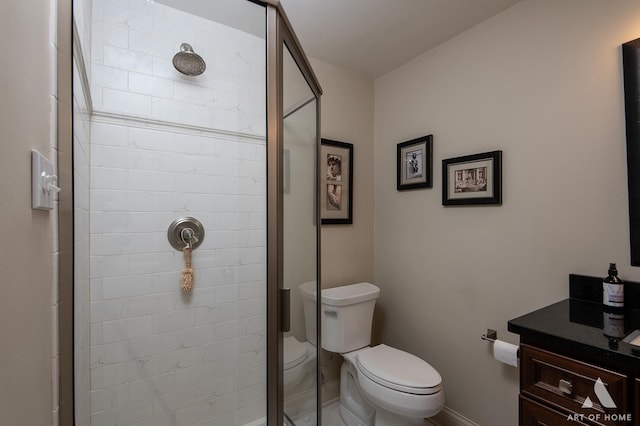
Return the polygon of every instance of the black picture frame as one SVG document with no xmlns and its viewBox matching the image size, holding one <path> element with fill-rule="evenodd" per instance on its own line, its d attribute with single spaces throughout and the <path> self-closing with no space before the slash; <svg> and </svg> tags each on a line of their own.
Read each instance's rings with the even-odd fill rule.
<svg viewBox="0 0 640 426">
<path fill-rule="evenodd" d="M 476 205 L 502 205 L 502 150 L 488 152 L 446 159 L 442 160 L 442 205 L 447 206 Z"/>
<path fill-rule="evenodd" d="M 399 191 L 423 188 L 432 188 L 433 166 L 433 135 L 428 135 L 397 144 L 397 190 Z"/>
<path fill-rule="evenodd" d="M 322 225 L 333 224 L 353 224 L 353 144 L 322 138 L 321 143 L 320 173 L 321 187 L 321 221 Z M 335 172 L 337 163 L 339 171 Z"/>
<path fill-rule="evenodd" d="M 640 38 L 622 44 L 623 78 L 624 84 L 625 116 L 627 163 L 629 214 L 630 244 L 630 262 L 632 266 L 640 266 L 640 81 L 639 77 L 640 67 Z"/>
</svg>

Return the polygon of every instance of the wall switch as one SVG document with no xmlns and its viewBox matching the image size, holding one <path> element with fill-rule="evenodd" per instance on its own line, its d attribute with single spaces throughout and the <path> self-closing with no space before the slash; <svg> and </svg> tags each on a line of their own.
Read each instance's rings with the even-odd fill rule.
<svg viewBox="0 0 640 426">
<path fill-rule="evenodd" d="M 53 163 L 36 150 L 32 150 L 32 209 L 53 210 L 55 195 L 61 189 L 57 186 L 57 178 Z"/>
</svg>

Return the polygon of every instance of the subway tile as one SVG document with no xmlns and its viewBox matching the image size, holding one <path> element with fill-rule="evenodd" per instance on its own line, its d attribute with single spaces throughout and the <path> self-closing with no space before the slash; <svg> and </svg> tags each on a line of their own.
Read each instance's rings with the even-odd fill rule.
<svg viewBox="0 0 640 426">
<path fill-rule="evenodd" d="M 120 276 L 103 278 L 102 288 L 103 298 L 106 299 L 112 299 L 143 295 L 148 294 L 151 290 L 151 275 Z M 116 257 L 118 256 L 110 256 L 106 258 Z"/>
<path fill-rule="evenodd" d="M 92 367 L 97 367 L 121 363 L 129 360 L 128 342 L 116 342 L 112 343 L 92 346 L 91 361 Z"/>
<path fill-rule="evenodd" d="M 102 107 L 105 111 L 120 114 L 129 114 L 134 117 L 150 117 L 152 112 L 152 97 L 144 95 L 105 88 L 102 91 Z"/>
<path fill-rule="evenodd" d="M 177 389 L 191 386 L 211 380 L 214 378 L 214 372 L 210 365 L 204 364 L 200 364 L 188 368 L 180 369 L 175 371 L 175 381 Z"/>
<path fill-rule="evenodd" d="M 167 59 L 172 59 L 174 55 L 177 51 L 174 46 L 174 43 L 169 40 L 155 36 L 149 33 L 145 33 L 137 31 L 131 31 L 129 38 L 129 43 L 128 47 L 133 51 Z"/>
<path fill-rule="evenodd" d="M 174 191 L 175 183 L 174 184 L 175 179 L 172 173 L 150 171 L 138 170 L 129 170 L 129 189 L 136 191 L 148 191 L 167 192 Z"/>
<path fill-rule="evenodd" d="M 91 407 L 94 412 L 102 411 L 118 407 L 127 404 L 129 401 L 129 388 L 128 384 L 124 384 L 98 390 L 91 391 Z"/>
<path fill-rule="evenodd" d="M 140 11 L 130 9 L 127 1 L 117 1 L 111 0 L 104 2 L 103 15 L 103 19 L 105 23 L 116 25 L 135 31 L 147 33 L 151 33 L 152 29 L 152 16 L 144 13 L 139 13 Z"/>
<path fill-rule="evenodd" d="M 153 66 L 153 60 L 151 55 L 143 53 L 135 52 L 130 50 L 104 45 L 104 65 L 128 71 L 150 75 L 152 74 Z"/>
<path fill-rule="evenodd" d="M 155 198 L 153 193 L 149 191 L 110 190 L 94 190 L 93 193 L 100 195 L 100 205 L 94 205 L 94 209 L 98 211 L 114 211 L 121 212 L 132 211 L 149 214 L 147 213 L 157 210 L 155 204 Z M 129 229 L 131 229 L 131 217 L 129 216 Z"/>
<path fill-rule="evenodd" d="M 229 285 L 224 285 L 216 286 L 214 290 L 215 290 L 216 303 L 227 303 L 237 301 L 239 293 L 239 289 L 237 284 L 233 284 Z"/>
<path fill-rule="evenodd" d="M 124 426 L 139 422 L 152 417 L 152 400 L 147 400 L 125 405 L 117 408 L 94 413 L 91 417 L 91 422 L 92 426 Z"/>
<path fill-rule="evenodd" d="M 175 258 L 174 253 L 169 252 L 167 253 L 145 253 L 131 254 L 129 257 L 129 273 L 134 274 L 151 274 L 159 272 L 166 272 L 178 269 L 177 268 L 174 259 Z"/>
<path fill-rule="evenodd" d="M 226 304 L 218 304 L 210 306 L 200 307 L 196 309 L 196 321 L 197 325 L 213 324 L 234 319 L 237 311 L 237 305 L 234 303 L 228 303 Z"/>
<path fill-rule="evenodd" d="M 120 48 L 127 49 L 129 44 L 129 30 L 125 27 L 124 27 L 98 21 L 93 23 L 91 42 L 94 44 L 107 45 Z"/>
<path fill-rule="evenodd" d="M 94 165 L 112 168 L 120 168 L 147 171 L 154 170 L 153 165 L 153 152 L 146 150 L 112 146 L 102 146 L 101 149 L 100 158 L 95 160 Z"/>
<path fill-rule="evenodd" d="M 214 90 L 195 84 L 187 82 L 176 82 L 175 87 L 175 100 L 191 104 L 211 107 L 216 105 L 216 94 Z"/>
<path fill-rule="evenodd" d="M 151 96 L 173 99 L 174 97 L 174 82 L 168 79 L 155 77 L 145 74 L 141 74 L 133 72 L 129 72 L 128 81 L 128 88 L 130 92 Z"/>
<path fill-rule="evenodd" d="M 196 106 L 185 102 L 180 102 L 153 96 L 152 101 L 152 112 L 151 117 L 155 119 L 174 123 L 198 125 L 202 125 L 206 126 L 209 123 L 202 123 L 195 120 Z"/>
<path fill-rule="evenodd" d="M 175 389 L 175 379 L 173 371 L 164 374 L 153 376 L 140 380 L 133 381 L 129 383 L 129 392 L 130 390 L 129 400 L 133 402 L 159 396 L 168 393 Z M 153 426 L 155 426 L 163 423 L 154 423 Z"/>
<path fill-rule="evenodd" d="M 153 413 L 155 415 L 159 415 L 165 412 L 172 412 L 191 405 L 203 396 L 197 394 L 197 388 L 193 386 L 184 388 L 173 390 L 165 394 L 163 394 L 161 398 L 154 398 Z"/>
<path fill-rule="evenodd" d="M 153 150 L 154 152 L 161 151 L 173 151 L 174 145 L 174 134 L 170 132 L 165 132 L 158 130 L 132 127 L 129 132 L 128 137 L 128 145 L 135 148 Z"/>
<path fill-rule="evenodd" d="M 195 312 L 191 309 L 186 311 L 177 311 L 153 315 L 152 325 L 152 333 L 156 334 L 179 330 L 188 329 L 195 326 Z"/>
<path fill-rule="evenodd" d="M 181 23 L 166 19 L 161 16 L 153 16 L 153 21 L 152 36 L 175 41 L 179 43 L 182 41 L 190 41 L 195 39 L 195 30 L 191 27 L 192 23 Z M 195 51 L 197 52 L 197 46 L 193 46 Z"/>
<path fill-rule="evenodd" d="M 208 363 L 222 359 L 237 356 L 238 353 L 237 348 L 237 338 L 226 340 L 221 340 L 211 344 L 204 345 L 203 348 L 205 351 L 204 358 L 204 362 Z"/>
<path fill-rule="evenodd" d="M 156 77 L 161 78 L 175 80 L 179 80 L 186 76 L 179 73 L 173 66 L 171 58 L 166 58 L 155 56 L 153 56 L 152 61 L 152 75 Z"/>
<path fill-rule="evenodd" d="M 92 168 L 91 185 L 91 189 L 118 190 L 128 190 L 129 171 L 125 169 L 103 168 Z"/>
<path fill-rule="evenodd" d="M 198 268 L 198 287 L 214 287 L 220 285 L 230 284 L 233 280 L 233 270 L 228 267 L 206 267 L 210 264 L 206 264 Z M 236 260 L 234 259 L 228 263 L 235 264 Z"/>
<path fill-rule="evenodd" d="M 264 315 L 266 310 L 266 300 L 262 299 L 253 299 L 251 300 L 245 300 L 237 302 L 238 314 L 237 312 L 238 317 L 243 318 Z"/>
<path fill-rule="evenodd" d="M 176 300 L 177 296 L 169 293 L 165 293 L 161 294 L 146 294 L 141 296 L 129 297 L 124 304 L 123 312 L 127 318 L 131 318 L 141 316 L 150 315 L 158 313 L 176 310 L 177 301 Z"/>
<path fill-rule="evenodd" d="M 243 371 L 244 370 L 239 371 L 236 377 L 236 383 L 237 389 L 243 389 L 254 386 L 260 384 L 265 383 L 266 379 L 266 373 L 265 369 L 262 365 L 261 367 Z"/>
<path fill-rule="evenodd" d="M 153 234 L 149 233 L 116 233 L 114 234 L 106 234 L 102 235 L 102 254 L 105 255 L 121 254 L 142 253 L 154 252 L 153 239 Z"/>
<path fill-rule="evenodd" d="M 91 143 L 99 145 L 127 146 L 128 134 L 129 129 L 125 126 L 109 124 L 108 123 L 92 122 L 91 135 Z"/>
<path fill-rule="evenodd" d="M 251 282 L 238 284 L 238 294 L 239 300 L 261 299 L 266 297 L 266 281 L 262 280 L 261 281 Z M 264 265 L 264 266 L 266 270 L 266 265 Z"/>
<path fill-rule="evenodd" d="M 105 322 L 102 325 L 102 336 L 103 344 L 133 339 L 149 335 L 151 332 L 151 316 L 144 316 L 146 317 L 141 317 Z"/>
</svg>

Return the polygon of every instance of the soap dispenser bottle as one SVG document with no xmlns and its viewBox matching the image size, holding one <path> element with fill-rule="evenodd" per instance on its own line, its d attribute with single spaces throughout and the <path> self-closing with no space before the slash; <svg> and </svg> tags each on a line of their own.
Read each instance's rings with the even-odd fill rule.
<svg viewBox="0 0 640 426">
<path fill-rule="evenodd" d="M 618 277 L 618 272 L 615 263 L 610 263 L 608 271 L 608 276 L 603 279 L 603 302 L 605 310 L 620 311 L 624 308 L 624 281 Z"/>
</svg>

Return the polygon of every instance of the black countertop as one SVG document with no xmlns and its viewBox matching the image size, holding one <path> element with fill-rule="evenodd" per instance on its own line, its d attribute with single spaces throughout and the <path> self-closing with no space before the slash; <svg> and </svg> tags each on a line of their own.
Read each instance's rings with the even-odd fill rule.
<svg viewBox="0 0 640 426">
<path fill-rule="evenodd" d="M 570 298 L 569 298 L 508 321 L 508 331 L 521 335 L 521 343 L 527 343 L 589 362 L 597 362 L 606 367 L 617 369 L 623 368 L 640 374 L 640 346 L 631 345 L 623 340 L 640 328 L 640 310 L 633 304 L 629 304 L 635 309 L 627 308 L 622 314 L 622 318 L 618 316 L 612 321 L 610 314 L 604 312 L 601 300 L 594 300 L 602 295 L 595 286 L 601 286 L 601 278 L 586 277 L 575 275 L 570 276 L 571 285 Z M 625 301 L 639 299 L 627 299 L 627 292 L 625 288 Z M 633 292 L 638 288 L 634 286 Z M 586 297 L 590 293 L 594 294 Z"/>
<path fill-rule="evenodd" d="M 508 330 L 521 336 L 523 343 L 542 343 L 546 346 L 555 347 L 571 353 L 607 363 L 630 362 L 637 363 L 640 369 L 640 347 L 628 343 L 619 338 L 617 339 L 605 336 L 602 304 L 577 300 L 566 299 L 517 318 L 508 321 Z M 635 310 L 625 310 L 624 315 L 624 330 L 623 335 L 627 336 L 640 327 L 640 312 Z"/>
</svg>

